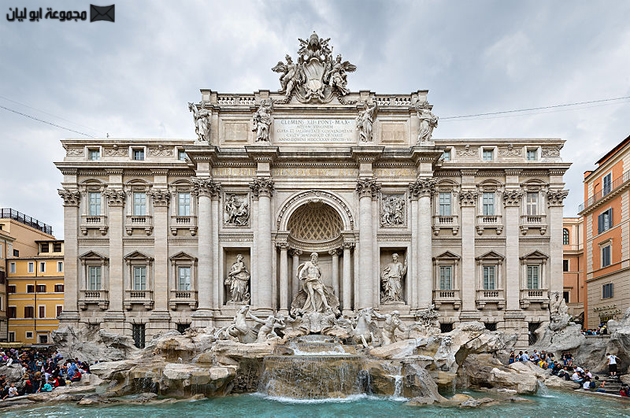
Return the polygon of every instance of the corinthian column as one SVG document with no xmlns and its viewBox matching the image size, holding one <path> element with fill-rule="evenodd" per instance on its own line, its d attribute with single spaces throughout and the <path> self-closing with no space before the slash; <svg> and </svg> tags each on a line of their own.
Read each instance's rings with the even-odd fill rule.
<svg viewBox="0 0 630 418">
<path fill-rule="evenodd" d="M 198 293 L 198 308 L 192 316 L 192 327 L 207 327 L 212 325 L 213 312 L 211 311 L 213 296 L 213 280 L 219 280 L 219 277 L 212 277 L 213 256 L 212 245 L 212 228 L 211 197 L 218 194 L 220 190 L 220 186 L 210 178 L 193 178 L 194 188 L 194 194 L 198 195 L 198 254 L 199 262 L 197 295 Z"/>
<path fill-rule="evenodd" d="M 475 269 L 476 269 L 475 256 L 475 206 L 477 198 L 477 194 L 476 190 L 468 189 L 463 189 L 459 196 L 461 208 L 461 212 L 462 262 L 462 306 L 463 314 L 472 315 L 477 315 L 476 304 L 476 287 L 477 289 Z"/>
<path fill-rule="evenodd" d="M 568 190 L 556 189 L 552 189 L 547 192 L 547 202 L 549 214 L 549 218 L 548 222 L 550 234 L 550 252 L 549 256 L 550 262 L 550 274 L 546 277 L 550 277 L 549 292 L 558 292 L 562 297 L 563 287 L 563 273 L 562 269 L 563 251 L 563 243 L 562 239 L 563 225 L 563 202 L 568 194 Z"/>
<path fill-rule="evenodd" d="M 153 206 L 154 234 L 155 267 L 153 295 L 154 299 L 154 310 L 151 316 L 163 320 L 169 320 L 170 316 L 167 309 L 169 288 L 168 283 L 168 222 L 168 205 L 171 197 L 168 190 L 160 189 L 154 189 L 151 193 Z"/>
<path fill-rule="evenodd" d="M 61 189 L 57 191 L 63 200 L 64 210 L 64 265 L 65 277 L 64 308 L 59 318 L 61 322 L 70 323 L 77 323 L 79 319 L 78 306 L 79 278 L 80 277 L 77 264 L 78 256 L 78 228 L 80 193 L 78 190 L 71 190 Z"/>
<path fill-rule="evenodd" d="M 125 287 L 123 277 L 123 253 L 122 236 L 124 221 L 124 204 L 126 196 L 125 192 L 120 189 L 107 188 L 104 193 L 108 203 L 109 241 L 109 256 L 110 260 L 109 279 L 109 309 L 105 316 L 108 321 L 108 326 L 112 328 L 118 327 L 111 322 L 124 320 L 123 305 L 123 299 Z"/>
<path fill-rule="evenodd" d="M 504 220 L 506 241 L 505 245 L 506 251 L 505 261 L 506 269 L 506 279 L 504 285 L 507 311 L 519 311 L 520 285 L 520 275 L 519 271 L 520 267 L 519 250 L 519 210 L 523 193 L 518 189 L 511 189 L 504 191 L 503 196 L 505 211 L 505 216 Z"/>
<path fill-rule="evenodd" d="M 355 243 L 348 242 L 343 243 L 343 284 L 342 288 L 343 302 L 343 313 L 348 315 L 351 311 L 352 307 L 352 298 L 351 300 L 352 293 L 351 270 L 351 250 Z"/>
<path fill-rule="evenodd" d="M 418 200 L 417 207 L 418 214 L 417 225 L 417 255 L 418 261 L 416 264 L 418 272 L 417 289 L 415 293 L 417 296 L 417 307 L 421 309 L 426 309 L 431 305 L 432 301 L 433 287 L 432 272 L 433 268 L 432 261 L 432 233 L 431 198 L 436 181 L 432 178 L 420 178 L 410 185 L 410 193 Z"/>
<path fill-rule="evenodd" d="M 252 278 L 252 299 L 254 302 L 254 308 L 270 310 L 274 308 L 273 297 L 273 282 L 272 259 L 273 255 L 271 237 L 271 199 L 274 189 L 274 183 L 272 179 L 268 178 L 257 178 L 250 185 L 254 198 L 258 198 L 257 229 L 255 232 L 256 252 L 256 261 L 257 267 L 255 274 Z"/>
<path fill-rule="evenodd" d="M 357 296 L 355 301 L 357 309 L 361 309 L 375 306 L 379 303 L 375 298 L 375 272 L 373 271 L 372 264 L 376 242 L 373 229 L 372 200 L 377 197 L 380 187 L 373 178 L 358 179 L 356 190 L 359 195 L 359 209 L 360 213 L 359 220 L 360 224 L 359 237 L 359 273 L 355 284 L 356 294 Z"/>
</svg>

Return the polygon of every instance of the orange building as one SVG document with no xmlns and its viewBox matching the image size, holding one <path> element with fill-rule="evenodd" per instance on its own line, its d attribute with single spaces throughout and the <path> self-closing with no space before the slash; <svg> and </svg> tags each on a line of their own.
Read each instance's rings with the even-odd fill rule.
<svg viewBox="0 0 630 418">
<path fill-rule="evenodd" d="M 580 208 L 580 214 L 583 218 L 583 236 L 586 279 L 585 284 L 586 298 L 584 302 L 586 328 L 594 328 L 610 319 L 619 319 L 630 305 L 630 232 L 629 228 L 630 212 L 630 135 L 596 162 L 597 166 L 595 170 L 586 172 L 584 176 L 584 189 L 585 201 Z"/>
<path fill-rule="evenodd" d="M 569 309 L 569 313 L 576 318 L 581 318 L 584 310 L 585 291 L 584 286 L 584 262 L 583 229 L 583 218 L 579 217 L 573 217 L 571 218 L 564 218 L 563 223 L 563 295 Z"/>
</svg>

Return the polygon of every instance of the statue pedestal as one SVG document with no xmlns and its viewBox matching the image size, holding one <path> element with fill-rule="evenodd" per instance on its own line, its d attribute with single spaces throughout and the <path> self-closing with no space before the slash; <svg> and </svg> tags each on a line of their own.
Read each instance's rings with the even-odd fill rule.
<svg viewBox="0 0 630 418">
<path fill-rule="evenodd" d="M 387 303 L 382 303 L 378 309 L 379 313 L 385 314 L 386 313 L 390 314 L 394 311 L 398 311 L 402 315 L 410 315 L 410 307 L 406 303 L 402 302 L 385 302 Z"/>
</svg>

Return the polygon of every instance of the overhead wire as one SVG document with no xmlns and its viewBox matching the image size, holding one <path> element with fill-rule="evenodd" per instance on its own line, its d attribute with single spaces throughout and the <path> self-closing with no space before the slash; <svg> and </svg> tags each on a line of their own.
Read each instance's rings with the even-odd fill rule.
<svg viewBox="0 0 630 418">
<path fill-rule="evenodd" d="M 31 119 L 62 129 L 68 131 L 92 138 L 96 138 L 89 134 L 82 132 L 66 127 L 47 121 L 18 111 L 4 106 L 0 105 L 0 108 Z"/>
</svg>

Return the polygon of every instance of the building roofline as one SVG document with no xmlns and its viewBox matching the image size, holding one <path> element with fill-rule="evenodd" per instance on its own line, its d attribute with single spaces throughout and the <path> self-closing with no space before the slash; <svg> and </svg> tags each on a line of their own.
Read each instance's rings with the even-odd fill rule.
<svg viewBox="0 0 630 418">
<path fill-rule="evenodd" d="M 595 173 L 596 173 L 603 164 L 627 145 L 630 143 L 630 135 L 627 137 L 614 147 L 598 160 L 595 162 L 599 166 L 595 169 L 589 172 L 589 174 L 584 177 L 584 180 L 586 180 Z M 585 173 L 589 171 L 588 169 Z"/>
</svg>

